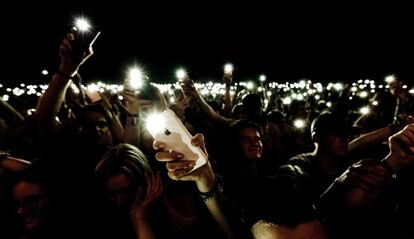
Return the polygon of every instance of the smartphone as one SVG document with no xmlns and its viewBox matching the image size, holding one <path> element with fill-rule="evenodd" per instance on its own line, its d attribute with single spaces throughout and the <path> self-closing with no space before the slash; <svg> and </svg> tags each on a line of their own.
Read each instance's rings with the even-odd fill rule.
<svg viewBox="0 0 414 239">
<path fill-rule="evenodd" d="M 201 148 L 192 145 L 191 142 L 192 136 L 185 127 L 179 118 L 175 114 L 172 110 L 168 109 L 156 115 L 157 119 L 160 119 L 160 123 L 158 122 L 148 122 L 151 123 L 157 123 L 158 130 L 149 130 L 149 131 L 155 140 L 162 142 L 166 144 L 166 150 L 171 150 L 180 153 L 184 155 L 184 160 L 193 161 L 197 162 L 194 167 L 189 173 L 197 169 L 207 163 L 207 155 L 203 152 Z"/>
</svg>

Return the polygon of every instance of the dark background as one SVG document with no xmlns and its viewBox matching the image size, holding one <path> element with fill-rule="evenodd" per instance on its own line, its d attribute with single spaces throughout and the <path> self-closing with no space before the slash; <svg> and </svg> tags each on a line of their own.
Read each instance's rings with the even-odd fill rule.
<svg viewBox="0 0 414 239">
<path fill-rule="evenodd" d="M 152 80 L 158 82 L 172 82 L 174 69 L 183 65 L 194 79 L 221 79 L 223 63 L 232 62 L 235 67 L 234 77 L 238 80 L 252 79 L 265 72 L 269 80 L 282 82 L 307 78 L 317 81 L 352 81 L 368 78 L 381 81 L 386 74 L 397 73 L 407 81 L 411 81 L 413 74 L 411 70 L 413 64 L 414 42 L 413 32 L 414 15 L 410 13 L 410 8 L 403 6 L 382 5 L 354 6 L 319 4 L 303 4 L 295 1 L 290 7 L 275 3 L 246 2 L 242 3 L 214 3 L 210 1 L 192 3 L 138 2 L 127 3 L 115 2 L 77 5 L 72 2 L 61 2 L 57 5 L 43 4 L 4 7 L 1 15 L 3 48 L 2 73 L 1 82 L 16 83 L 24 82 L 37 83 L 47 83 L 50 76 L 41 76 L 40 71 L 45 68 L 51 72 L 57 69 L 59 57 L 58 52 L 59 43 L 72 22 L 74 16 L 84 15 L 89 18 L 97 30 L 103 32 L 94 47 L 95 55 L 82 68 L 81 72 L 86 80 L 100 79 L 109 82 L 122 82 L 125 70 L 130 64 L 137 63 L 145 69 Z"/>
</svg>

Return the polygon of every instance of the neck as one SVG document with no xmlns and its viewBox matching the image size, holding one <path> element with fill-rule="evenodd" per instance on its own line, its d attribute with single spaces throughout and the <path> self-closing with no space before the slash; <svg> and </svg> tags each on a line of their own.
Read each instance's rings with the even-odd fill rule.
<svg viewBox="0 0 414 239">
<path fill-rule="evenodd" d="M 316 144 L 315 149 L 312 153 L 312 155 L 315 155 L 320 165 L 323 172 L 327 175 L 336 175 L 339 173 L 340 167 L 338 158 L 331 155 L 325 151 L 323 150 Z"/>
</svg>

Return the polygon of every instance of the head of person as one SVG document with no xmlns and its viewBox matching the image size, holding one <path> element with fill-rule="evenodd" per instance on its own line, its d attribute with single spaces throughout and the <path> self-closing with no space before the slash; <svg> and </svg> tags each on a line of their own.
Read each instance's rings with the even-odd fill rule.
<svg viewBox="0 0 414 239">
<path fill-rule="evenodd" d="M 290 120 L 298 119 L 307 120 L 308 120 L 308 118 L 310 113 L 310 109 L 309 104 L 307 101 L 303 100 L 296 100 L 296 99 L 291 102 L 289 109 Z"/>
<path fill-rule="evenodd" d="M 387 82 L 389 87 L 389 91 L 393 96 L 398 98 L 402 96 L 404 93 L 403 84 L 399 78 L 398 80 L 398 76 L 394 74 L 394 75 L 388 77 L 390 77 Z"/>
<path fill-rule="evenodd" d="M 308 186 L 302 186 L 309 177 L 294 177 L 288 168 L 283 168 L 278 173 L 273 176 L 267 177 L 257 186 L 255 194 L 259 198 L 256 203 L 257 207 L 257 217 L 251 229 L 254 239 L 279 239 L 284 238 L 289 239 L 296 238 L 317 239 L 328 238 L 326 229 L 320 221 L 319 214 L 313 205 L 311 200 L 308 200 L 309 196 Z M 273 189 L 277 192 L 269 195 L 269 189 Z"/>
<path fill-rule="evenodd" d="M 312 138 L 314 142 L 317 146 L 318 150 L 322 150 L 329 155 L 337 157 L 345 157 L 348 153 L 348 149 L 349 139 L 350 135 L 354 133 L 357 129 L 347 122 L 346 118 L 342 116 L 328 112 L 324 112 L 314 119 L 311 125 L 311 130 Z"/>
<path fill-rule="evenodd" d="M 235 123 L 230 127 L 231 141 L 233 145 L 233 149 L 238 157 L 244 160 L 250 161 L 261 160 L 262 155 L 263 146 L 261 136 L 261 127 L 251 121 L 241 120 Z"/>
<path fill-rule="evenodd" d="M 112 122 L 108 114 L 102 105 L 98 103 L 88 105 L 84 106 L 80 111 L 78 115 L 79 133 L 82 139 L 89 144 L 96 145 L 110 145 L 112 142 L 112 136 L 109 128 Z"/>
<path fill-rule="evenodd" d="M 147 185 L 147 176 L 153 173 L 146 157 L 139 149 L 132 145 L 128 144 L 119 144 L 108 150 L 97 165 L 95 169 L 95 174 L 106 195 L 108 200 L 117 208 L 124 210 L 129 210 L 138 190 L 141 188 L 144 193 Z"/>
<path fill-rule="evenodd" d="M 244 112 L 245 112 L 248 119 L 254 119 L 261 116 L 262 112 L 262 102 L 260 97 L 258 94 L 250 93 L 252 94 L 247 94 L 247 95 L 243 97 L 242 102 Z"/>
<path fill-rule="evenodd" d="M 52 177 L 49 171 L 51 169 L 46 167 L 44 163 L 37 163 L 31 165 L 22 171 L 15 173 L 10 179 L 10 193 L 13 205 L 19 221 L 20 221 L 23 226 L 23 230 L 26 234 L 30 234 L 34 235 L 43 232 L 41 231 L 51 230 L 51 223 L 54 218 L 56 207 L 56 191 L 53 184 L 57 179 Z"/>
</svg>

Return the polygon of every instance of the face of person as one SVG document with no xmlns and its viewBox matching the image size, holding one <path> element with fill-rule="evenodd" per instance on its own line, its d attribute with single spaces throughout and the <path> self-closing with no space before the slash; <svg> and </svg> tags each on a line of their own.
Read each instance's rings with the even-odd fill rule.
<svg viewBox="0 0 414 239">
<path fill-rule="evenodd" d="M 338 135 L 330 133 L 324 133 L 322 137 L 322 144 L 321 146 L 330 154 L 334 156 L 340 157 L 344 157 L 347 156 L 349 148 L 349 138 L 347 134 L 342 134 L 344 135 L 338 134 Z"/>
<path fill-rule="evenodd" d="M 402 93 L 403 95 L 403 90 L 401 82 L 395 81 L 391 81 L 393 82 L 389 83 L 389 89 L 390 93 L 396 97 L 399 97 Z"/>
<path fill-rule="evenodd" d="M 48 201 L 46 193 L 42 186 L 38 183 L 23 181 L 16 184 L 13 188 L 12 192 L 13 198 L 17 204 L 17 213 L 23 221 L 24 226 L 26 231 L 34 231 L 39 228 L 43 225 L 46 219 L 48 212 Z"/>
<path fill-rule="evenodd" d="M 113 204 L 119 208 L 129 208 L 132 204 L 132 200 L 133 202 L 137 190 L 135 189 L 134 188 L 132 183 L 125 174 L 119 173 L 115 175 L 109 178 L 109 179 L 106 186 L 108 194 L 109 199 Z"/>
<path fill-rule="evenodd" d="M 90 111 L 85 113 L 85 122 L 83 122 L 81 129 L 83 134 L 88 140 L 90 142 L 96 144 L 106 144 L 110 142 L 111 136 L 108 122 L 106 118 L 102 113 Z"/>
<path fill-rule="evenodd" d="M 263 146 L 259 132 L 256 129 L 252 128 L 244 128 L 246 129 L 242 129 L 240 133 L 241 143 L 242 152 L 244 157 L 249 160 L 257 160 L 261 159 Z"/>
</svg>

